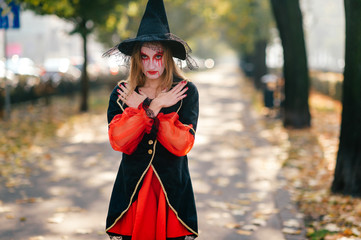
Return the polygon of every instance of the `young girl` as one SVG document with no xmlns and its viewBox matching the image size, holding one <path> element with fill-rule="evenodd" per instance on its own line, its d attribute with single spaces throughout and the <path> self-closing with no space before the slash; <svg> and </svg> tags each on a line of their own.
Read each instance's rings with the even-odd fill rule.
<svg viewBox="0 0 361 240">
<path fill-rule="evenodd" d="M 150 0 L 148 4 L 136 38 L 125 40 L 117 46 L 118 50 L 126 55 L 130 53 L 130 73 L 127 80 L 119 82 L 110 96 L 108 112 L 109 134 L 110 143 L 114 150 L 123 152 L 122 159 L 114 186 L 108 212 L 106 231 L 112 239 L 153 240 L 180 239 L 193 239 L 197 237 L 197 217 L 192 186 L 188 168 L 187 153 L 192 149 L 198 117 L 198 91 L 194 84 L 185 79 L 181 71 L 174 62 L 173 57 L 188 59 L 188 45 L 177 37 L 169 32 L 163 1 L 159 0 Z"/>
</svg>

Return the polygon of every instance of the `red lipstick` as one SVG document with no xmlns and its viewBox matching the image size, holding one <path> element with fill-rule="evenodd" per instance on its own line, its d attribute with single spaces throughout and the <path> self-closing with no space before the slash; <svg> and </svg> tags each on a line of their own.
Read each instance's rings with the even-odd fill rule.
<svg viewBox="0 0 361 240">
<path fill-rule="evenodd" d="M 147 72 L 151 75 L 154 75 L 158 73 L 158 71 L 149 71 Z"/>
</svg>

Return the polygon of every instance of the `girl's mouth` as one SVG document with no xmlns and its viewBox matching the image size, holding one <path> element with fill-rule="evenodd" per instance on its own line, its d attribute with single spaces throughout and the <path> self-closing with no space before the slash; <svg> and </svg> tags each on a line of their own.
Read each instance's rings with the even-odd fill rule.
<svg viewBox="0 0 361 240">
<path fill-rule="evenodd" d="M 151 75 L 154 75 L 158 73 L 158 71 L 149 71 L 147 72 Z"/>
</svg>

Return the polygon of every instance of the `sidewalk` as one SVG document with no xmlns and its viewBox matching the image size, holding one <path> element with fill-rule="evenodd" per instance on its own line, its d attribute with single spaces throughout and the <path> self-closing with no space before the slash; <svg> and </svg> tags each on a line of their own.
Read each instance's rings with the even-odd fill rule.
<svg viewBox="0 0 361 240">
<path fill-rule="evenodd" d="M 241 79 L 241 74 L 234 60 L 230 60 L 209 71 L 193 73 L 190 77 L 197 86 L 200 94 L 200 117 L 196 137 L 196 144 L 189 155 L 190 171 L 192 177 L 199 217 L 200 240 L 211 240 L 216 239 L 233 240 L 297 240 L 305 239 L 302 220 L 284 187 L 287 183 L 283 179 L 280 170 L 284 157 L 282 147 L 272 142 L 272 129 L 267 129 L 262 116 L 252 109 L 252 92 L 250 84 Z M 9 240 L 51 240 L 55 239 L 88 240 L 105 240 L 104 227 L 107 208 L 112 186 L 120 160 L 120 154 L 112 150 L 108 143 L 105 111 L 103 115 L 82 115 L 71 124 L 64 126 L 59 132 L 60 137 L 47 146 L 52 157 L 47 163 L 46 171 L 30 178 L 30 183 L 13 192 L 0 186 L 0 239 Z M 285 232 L 302 233 L 297 235 Z"/>
<path fill-rule="evenodd" d="M 201 104 L 199 126 L 197 131 L 195 147 L 189 156 L 190 160 L 194 187 L 196 193 L 200 224 L 200 239 L 225 239 L 229 240 L 244 239 L 261 240 L 304 239 L 303 221 L 290 200 L 288 192 L 282 188 L 287 184 L 283 179 L 280 170 L 284 157 L 282 147 L 272 143 L 269 139 L 287 136 L 272 136 L 272 129 L 265 128 L 264 118 L 257 112 L 252 109 L 252 84 L 241 79 L 241 74 L 236 65 L 229 61 L 211 71 L 198 74 L 196 74 L 194 81 L 197 85 L 200 93 Z M 286 232 L 299 234 L 285 234 Z"/>
</svg>

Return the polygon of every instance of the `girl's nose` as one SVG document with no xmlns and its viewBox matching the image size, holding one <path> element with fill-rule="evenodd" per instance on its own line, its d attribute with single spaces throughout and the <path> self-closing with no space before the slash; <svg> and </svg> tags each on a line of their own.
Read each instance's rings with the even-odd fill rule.
<svg viewBox="0 0 361 240">
<path fill-rule="evenodd" d="M 149 60 L 149 68 L 154 69 L 157 65 L 156 61 L 155 60 L 151 60 L 150 62 Z"/>
</svg>

